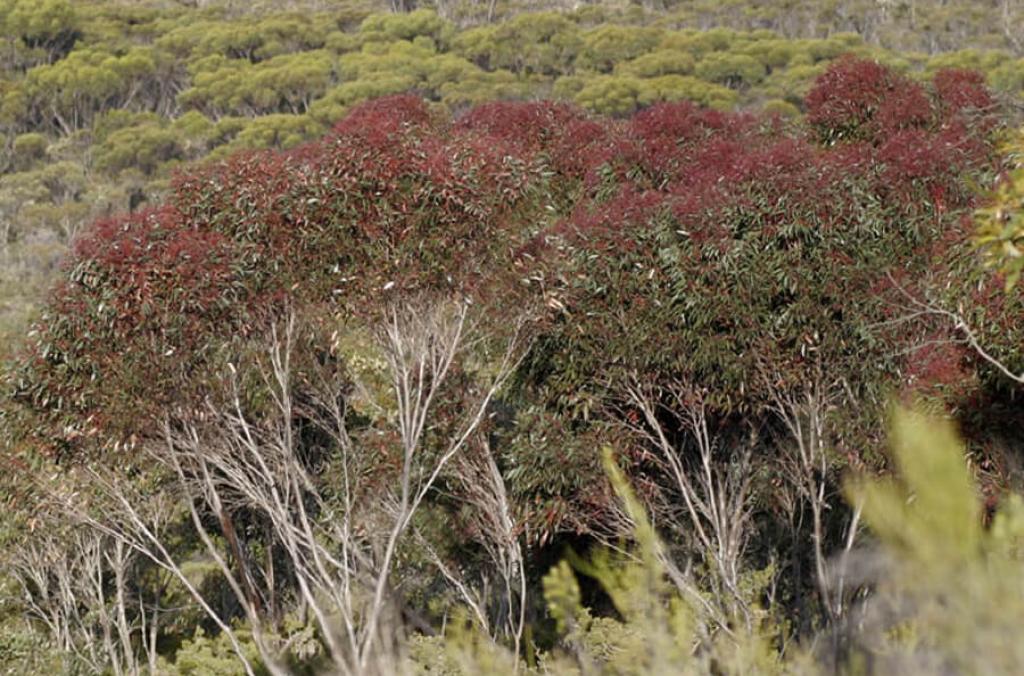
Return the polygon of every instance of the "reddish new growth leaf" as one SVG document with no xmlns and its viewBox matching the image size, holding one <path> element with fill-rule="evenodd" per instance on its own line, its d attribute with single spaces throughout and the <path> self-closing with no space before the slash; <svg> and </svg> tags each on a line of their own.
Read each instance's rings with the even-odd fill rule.
<svg viewBox="0 0 1024 676">
<path fill-rule="evenodd" d="M 402 136 L 412 133 L 421 133 L 431 128 L 433 120 L 424 100 L 412 95 L 396 95 L 373 100 L 356 107 L 334 126 L 334 134 L 365 141 L 368 146 L 383 149 L 384 144 L 398 141 Z"/>
<path fill-rule="evenodd" d="M 458 133 L 467 132 L 499 141 L 521 153 L 535 153 L 547 151 L 564 138 L 566 128 L 573 124 L 588 120 L 582 111 L 566 104 L 547 102 L 497 102 L 481 105 L 471 110 L 460 118 L 454 127 Z"/>
<path fill-rule="evenodd" d="M 821 78 L 808 100 L 808 126 L 785 125 L 775 118 L 701 110 L 687 103 L 660 104 L 621 124 L 604 122 L 601 144 L 613 153 L 593 153 L 582 190 L 568 217 L 551 232 L 560 243 L 567 287 L 561 297 L 567 309 L 564 329 L 549 344 L 573 346 L 544 360 L 537 376 L 552 393 L 553 404 L 571 411 L 610 398 L 623 410 L 618 385 L 636 376 L 656 390 L 676 393 L 680 387 L 705 393 L 708 414 L 722 421 L 734 416 L 758 421 L 779 391 L 798 397 L 819 367 L 846 384 L 851 408 L 862 405 L 859 396 L 880 400 L 887 388 L 899 388 L 901 375 L 912 374 L 916 382 L 950 393 L 953 382 L 972 383 L 965 374 L 974 366 L 950 346 L 925 350 L 913 347 L 923 338 L 887 312 L 906 298 L 885 282 L 889 272 L 905 270 L 911 292 L 939 281 L 932 256 L 951 236 L 962 251 L 966 240 L 959 223 L 972 204 L 971 181 L 996 169 L 993 138 L 949 112 L 940 92 L 931 91 L 873 62 L 843 59 Z"/>
<path fill-rule="evenodd" d="M 973 389 L 976 384 L 972 367 L 972 355 L 968 347 L 955 342 L 956 338 L 947 331 L 938 331 L 925 335 L 922 344 L 908 353 L 906 377 L 906 385 L 916 393 L 947 396 L 954 401 Z"/>
<path fill-rule="evenodd" d="M 635 186 L 627 184 L 608 200 L 596 205 L 588 202 L 581 202 L 571 218 L 572 234 L 589 239 L 595 247 L 613 248 L 621 246 L 630 247 L 634 242 L 625 234 L 631 230 L 642 229 L 650 226 L 650 220 L 658 214 L 659 208 L 665 203 L 665 195 L 653 190 L 642 191 Z"/>
<path fill-rule="evenodd" d="M 807 120 L 825 141 L 850 140 L 866 140 L 877 141 L 887 134 L 903 129 L 924 127 L 931 122 L 933 112 L 927 96 L 921 86 L 874 61 L 845 57 L 830 67 L 818 80 L 806 98 Z"/>
<path fill-rule="evenodd" d="M 935 74 L 933 81 L 937 98 L 941 108 L 946 117 L 951 117 L 959 113 L 969 111 L 978 111 L 993 120 L 996 104 L 995 99 L 985 85 L 983 75 L 979 72 L 961 69 L 942 69 Z"/>
</svg>

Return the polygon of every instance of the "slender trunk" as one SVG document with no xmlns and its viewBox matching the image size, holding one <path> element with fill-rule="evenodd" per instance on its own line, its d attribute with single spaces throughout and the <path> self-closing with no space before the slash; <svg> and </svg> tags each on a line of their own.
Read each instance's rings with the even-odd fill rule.
<svg viewBox="0 0 1024 676">
<path fill-rule="evenodd" d="M 262 614 L 263 610 L 261 599 L 255 590 L 251 575 L 232 519 L 225 509 L 218 512 L 218 516 L 222 530 L 235 561 L 239 579 L 243 587 L 246 599 L 257 614 Z"/>
<path fill-rule="evenodd" d="M 268 524 L 266 531 L 266 562 L 265 569 L 267 593 L 267 611 L 275 630 L 280 631 L 280 615 L 277 608 L 276 587 L 275 571 L 274 566 L 274 540 L 272 530 L 272 526 Z"/>
</svg>

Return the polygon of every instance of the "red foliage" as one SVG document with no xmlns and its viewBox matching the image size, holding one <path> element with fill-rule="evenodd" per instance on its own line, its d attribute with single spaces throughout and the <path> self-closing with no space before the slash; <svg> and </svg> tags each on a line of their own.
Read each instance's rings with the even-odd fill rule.
<svg viewBox="0 0 1024 676">
<path fill-rule="evenodd" d="M 849 57 L 844 57 L 836 62 L 818 79 L 806 98 L 807 120 L 827 140 L 870 139 L 877 140 L 890 133 L 903 129 L 926 126 L 932 119 L 931 105 L 922 87 L 876 62 Z"/>
<path fill-rule="evenodd" d="M 799 249 L 796 239 L 819 228 L 858 229 L 866 208 L 885 225 L 932 212 L 939 227 L 948 227 L 947 214 L 971 201 L 958 174 L 982 167 L 993 156 L 989 139 L 966 123 L 960 112 L 988 106 L 991 100 L 976 75 L 946 70 L 935 77 L 935 105 L 921 87 L 875 63 L 846 58 L 831 67 L 807 97 L 808 122 L 826 144 L 773 118 L 700 109 L 689 103 L 661 103 L 625 121 L 592 118 L 571 106 L 549 103 L 499 103 L 482 106 L 453 121 L 435 116 L 424 101 L 412 96 L 389 97 L 358 106 L 323 139 L 287 153 L 248 153 L 176 176 L 169 206 L 134 216 L 97 222 L 76 246 L 71 267 L 83 273 L 57 289 L 38 344 L 41 357 L 31 361 L 34 407 L 51 406 L 39 383 L 68 395 L 83 416 L 109 420 L 110 391 L 156 401 L 173 399 L 174 378 L 200 369 L 226 333 L 245 335 L 259 328 L 285 298 L 359 314 L 380 311 L 383 289 L 489 294 L 499 297 L 522 285 L 519 264 L 553 250 L 543 235 L 562 234 L 572 244 L 583 242 L 610 257 L 634 247 L 659 219 L 672 219 L 673 232 L 722 251 L 752 232 L 779 249 Z M 845 251 L 832 251 L 827 260 L 850 265 Z M 148 357 L 152 371 L 139 380 L 136 370 Z M 540 226 L 555 220 L 559 226 L 534 239 Z M 101 375 L 106 392 L 94 384 Z"/>
<path fill-rule="evenodd" d="M 914 181 L 942 177 L 948 172 L 956 169 L 951 152 L 952 148 L 935 137 L 920 130 L 904 130 L 889 136 L 879 148 L 878 159 L 887 164 L 886 181 L 892 185 L 907 185 Z"/>
<path fill-rule="evenodd" d="M 660 103 L 637 114 L 632 120 L 626 132 L 637 147 L 636 163 L 647 172 L 655 184 L 675 180 L 698 184 L 715 174 L 721 175 L 721 168 L 727 164 L 757 132 L 758 117 L 745 114 L 731 114 L 713 110 L 701 109 L 688 102 Z"/>
<path fill-rule="evenodd" d="M 975 71 L 960 69 L 944 69 L 937 72 L 933 79 L 934 86 L 939 104 L 946 115 L 951 116 L 970 109 L 991 113 L 995 107 L 996 101 L 985 85 L 983 75 Z"/>
<path fill-rule="evenodd" d="M 594 168 L 610 161 L 614 155 L 613 136 L 608 125 L 589 118 L 580 118 L 569 122 L 559 135 L 551 144 L 549 153 L 552 169 L 569 178 L 582 179 L 592 174 Z"/>
<path fill-rule="evenodd" d="M 587 119 L 582 111 L 566 104 L 550 102 L 495 102 L 481 105 L 471 110 L 457 121 L 455 128 L 456 133 L 477 133 L 502 142 L 522 152 L 534 153 L 545 151 L 562 137 L 567 126 Z"/>
<path fill-rule="evenodd" d="M 916 393 L 943 394 L 955 400 L 971 390 L 975 384 L 973 377 L 974 373 L 971 365 L 972 355 L 967 347 L 957 342 L 944 330 L 925 335 L 922 345 L 909 352 L 907 358 L 906 385 Z"/>
<path fill-rule="evenodd" d="M 870 122 L 879 109 L 896 88 L 896 78 L 890 70 L 875 62 L 846 57 L 836 62 L 818 79 L 805 100 L 808 123 L 834 134 L 852 136 L 862 126 Z"/>
<path fill-rule="evenodd" d="M 179 227 L 183 216 L 173 207 L 161 207 L 120 219 L 110 219 L 98 222 L 87 234 L 76 242 L 74 254 L 78 260 L 90 262 L 90 271 L 103 275 L 102 283 L 109 287 L 131 289 L 131 294 L 109 296 L 110 311 L 116 312 L 116 319 L 133 327 L 139 323 L 138 311 L 145 307 L 159 308 L 164 302 L 192 312 L 201 311 L 213 303 L 224 289 L 230 274 L 226 263 L 232 254 L 230 241 L 219 232 Z M 88 287 L 100 282 L 83 282 Z"/>
<path fill-rule="evenodd" d="M 431 125 L 431 116 L 426 103 L 422 98 L 407 93 L 379 98 L 356 106 L 340 121 L 334 127 L 334 134 L 365 139 L 373 145 L 395 140 L 400 136 L 408 132 L 428 129 Z"/>
<path fill-rule="evenodd" d="M 629 229 L 643 228 L 654 218 L 665 201 L 665 195 L 656 191 L 643 191 L 632 185 L 625 185 L 614 197 L 598 205 L 582 202 L 570 218 L 572 236 L 586 238 L 596 247 L 610 247 L 629 246 L 629 241 L 622 236 Z"/>
<path fill-rule="evenodd" d="M 873 120 L 877 134 L 882 134 L 894 132 L 906 129 L 921 128 L 926 126 L 932 121 L 933 111 L 931 103 L 923 87 L 916 83 L 901 78 L 894 83 L 894 90 L 890 91 L 878 108 Z"/>
</svg>

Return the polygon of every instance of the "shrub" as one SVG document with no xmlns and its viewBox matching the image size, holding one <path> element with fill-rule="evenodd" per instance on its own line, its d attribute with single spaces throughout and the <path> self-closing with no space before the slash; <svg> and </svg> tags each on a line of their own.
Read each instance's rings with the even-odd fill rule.
<svg viewBox="0 0 1024 676">
<path fill-rule="evenodd" d="M 808 121 L 826 141 L 877 139 L 894 130 L 926 124 L 931 111 L 928 101 L 920 87 L 875 62 L 846 58 L 833 65 L 821 76 L 806 98 Z"/>
</svg>

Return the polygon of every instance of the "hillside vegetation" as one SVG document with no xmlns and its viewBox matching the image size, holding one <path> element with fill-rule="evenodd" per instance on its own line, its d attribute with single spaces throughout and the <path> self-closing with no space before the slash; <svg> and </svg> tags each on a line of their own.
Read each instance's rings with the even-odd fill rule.
<svg viewBox="0 0 1024 676">
<path fill-rule="evenodd" d="M 67 243 L 85 222 L 161 199 L 173 168 L 206 157 L 222 158 L 241 149 L 292 147 L 321 135 L 354 104 L 378 96 L 411 90 L 452 111 L 495 99 L 561 99 L 602 114 L 625 115 L 658 101 L 688 100 L 720 109 L 758 106 L 787 115 L 799 115 L 808 86 L 837 55 L 856 52 L 925 79 L 944 66 L 978 69 L 996 91 L 1019 95 L 1024 86 L 1019 36 L 1020 2 L 739 2 L 617 3 L 579 5 L 449 2 L 421 6 L 411 13 L 387 14 L 371 3 L 99 2 L 4 0 L 0 7 L 3 58 L 0 64 L 0 257 L 0 347 L 21 332 Z"/>
<path fill-rule="evenodd" d="M 1024 532 L 1021 386 L 1024 382 L 1024 292 L 1020 283 L 1024 198 L 1018 116 L 1024 66 L 1013 29 L 1018 4 L 900 2 L 674 3 L 547 6 L 471 2 L 386 7 L 326 2 L 273 5 L 0 1 L 6 57 L 0 81 L 0 123 L 7 134 L 0 185 L 2 339 L 0 663 L 9 673 L 314 674 L 1012 673 L 1024 657 L 1016 640 Z"/>
</svg>

